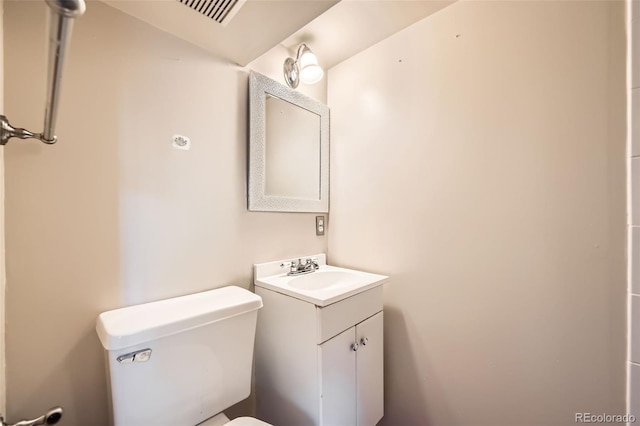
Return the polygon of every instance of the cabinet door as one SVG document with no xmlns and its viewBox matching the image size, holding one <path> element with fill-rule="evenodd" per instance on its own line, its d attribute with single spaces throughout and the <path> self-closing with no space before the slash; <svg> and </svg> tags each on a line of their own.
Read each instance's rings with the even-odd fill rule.
<svg viewBox="0 0 640 426">
<path fill-rule="evenodd" d="M 379 422 L 384 413 L 383 344 L 383 313 L 380 312 L 356 326 L 356 339 L 359 345 L 357 353 L 357 426 L 373 426 Z"/>
<path fill-rule="evenodd" d="M 356 343 L 355 336 L 355 326 L 318 346 L 320 364 L 321 390 L 321 426 L 352 426 L 356 424 L 356 351 L 357 347 L 352 346 Z"/>
</svg>

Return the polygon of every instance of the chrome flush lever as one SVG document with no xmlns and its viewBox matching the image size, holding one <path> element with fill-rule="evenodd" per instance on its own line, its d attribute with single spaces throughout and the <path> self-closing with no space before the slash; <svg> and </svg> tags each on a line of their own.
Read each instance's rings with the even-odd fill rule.
<svg viewBox="0 0 640 426">
<path fill-rule="evenodd" d="M 55 425 L 60 421 L 62 417 L 63 411 L 61 407 L 54 407 L 47 412 L 41 416 L 35 419 L 29 420 L 23 420 L 13 424 L 6 423 L 3 417 L 0 416 L 0 426 L 26 426 L 49 425 Z"/>
</svg>

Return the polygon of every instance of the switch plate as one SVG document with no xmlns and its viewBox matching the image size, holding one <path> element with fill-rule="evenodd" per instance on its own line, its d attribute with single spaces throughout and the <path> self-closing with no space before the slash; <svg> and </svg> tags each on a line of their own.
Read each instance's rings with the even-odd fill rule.
<svg viewBox="0 0 640 426">
<path fill-rule="evenodd" d="M 323 216 L 316 216 L 316 235 L 320 236 L 324 235 L 325 231 L 325 217 Z"/>
</svg>

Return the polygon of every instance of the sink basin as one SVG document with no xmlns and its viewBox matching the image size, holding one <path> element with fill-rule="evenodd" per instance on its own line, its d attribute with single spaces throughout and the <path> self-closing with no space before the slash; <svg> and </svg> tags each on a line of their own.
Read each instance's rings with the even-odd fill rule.
<svg viewBox="0 0 640 426">
<path fill-rule="evenodd" d="M 306 275 L 294 277 L 289 281 L 289 285 L 293 288 L 304 290 L 316 290 L 329 289 L 333 287 L 347 286 L 355 280 L 357 280 L 357 275 L 350 272 L 320 269 L 312 273 Z"/>
<path fill-rule="evenodd" d="M 288 275 L 283 271 L 287 269 L 281 266 L 287 261 L 272 262 L 254 265 L 254 282 L 255 286 L 264 288 L 309 302 L 322 307 L 386 283 L 389 277 L 356 270 L 326 265 L 325 254 L 314 256 L 318 259 L 319 269 L 308 274 L 295 276 Z"/>
</svg>

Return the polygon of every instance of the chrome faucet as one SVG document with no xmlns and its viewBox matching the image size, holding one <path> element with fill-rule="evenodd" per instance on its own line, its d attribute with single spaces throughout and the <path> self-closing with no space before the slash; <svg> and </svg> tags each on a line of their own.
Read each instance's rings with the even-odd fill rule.
<svg viewBox="0 0 640 426">
<path fill-rule="evenodd" d="M 307 258 L 304 262 L 300 259 L 289 262 L 285 262 L 280 265 L 282 267 L 289 267 L 290 269 L 287 275 L 299 275 L 311 273 L 316 271 L 319 267 L 317 262 L 317 258 Z"/>
</svg>

